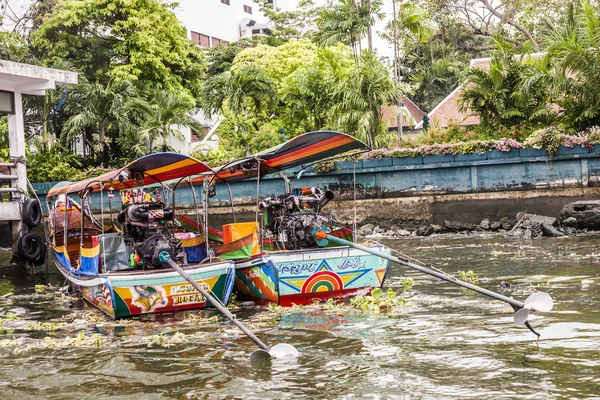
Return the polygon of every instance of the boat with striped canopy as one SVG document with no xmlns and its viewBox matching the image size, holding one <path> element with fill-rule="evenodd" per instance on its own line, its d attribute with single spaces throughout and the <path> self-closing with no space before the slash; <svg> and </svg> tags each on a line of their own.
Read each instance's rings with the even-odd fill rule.
<svg viewBox="0 0 600 400">
<path fill-rule="evenodd" d="M 316 162 L 333 159 L 345 153 L 366 151 L 369 147 L 359 140 L 344 133 L 329 131 L 319 131 L 302 134 L 282 144 L 215 169 L 216 175 L 205 174 L 192 179 L 196 183 L 208 181 L 229 183 L 244 180 L 260 183 L 261 178 L 268 174 L 277 174 L 286 182 L 286 194 L 260 199 L 258 212 L 262 214 L 261 223 L 247 222 L 225 224 L 219 234 L 221 242 L 215 244 L 214 249 L 218 257 L 235 261 L 236 280 L 235 285 L 240 294 L 259 303 L 273 302 L 281 305 L 304 304 L 317 300 L 344 297 L 382 287 L 389 264 L 389 260 L 346 246 L 338 246 L 331 243 L 324 248 L 312 238 L 311 231 L 314 227 L 329 227 L 333 236 L 353 241 L 353 229 L 325 215 L 322 208 L 334 197 L 334 193 L 325 188 L 305 187 L 293 187 L 306 168 Z M 372 242 L 362 244 L 374 250 L 389 253 L 389 249 L 381 244 Z"/>
<path fill-rule="evenodd" d="M 232 261 L 210 257 L 203 234 L 186 231 L 178 218 L 174 202 L 175 191 L 184 178 L 200 174 L 215 173 L 208 165 L 194 158 L 174 153 L 159 153 L 142 157 L 117 170 L 78 182 L 63 182 L 53 187 L 46 196 L 52 203 L 48 224 L 57 268 L 84 299 L 113 318 L 208 307 L 206 298 L 175 270 L 165 267 L 165 254 L 184 270 L 189 276 L 222 304 L 227 304 L 234 286 L 234 265 Z M 111 212 L 111 223 L 106 225 L 104 213 L 98 220 L 91 211 L 91 203 L 99 203 L 103 213 L 107 203 Z M 119 197 L 118 224 L 112 221 L 112 200 L 116 193 Z M 169 187 L 163 182 L 172 182 Z"/>
</svg>

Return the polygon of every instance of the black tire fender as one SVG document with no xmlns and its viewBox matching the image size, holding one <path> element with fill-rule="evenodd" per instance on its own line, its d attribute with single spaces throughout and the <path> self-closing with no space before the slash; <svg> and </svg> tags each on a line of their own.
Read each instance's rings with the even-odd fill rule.
<svg viewBox="0 0 600 400">
<path fill-rule="evenodd" d="M 27 199 L 23 204 L 22 215 L 22 219 L 25 225 L 31 228 L 37 227 L 41 223 L 42 219 L 42 210 L 39 201 L 36 199 Z"/>
<path fill-rule="evenodd" d="M 45 244 L 41 237 L 38 234 L 30 232 L 22 236 L 19 240 L 17 246 L 17 252 L 19 257 L 24 260 L 29 261 L 33 261 L 39 258 L 45 246 Z"/>
<path fill-rule="evenodd" d="M 35 259 L 32 262 L 34 266 L 40 266 L 45 264 L 47 253 L 47 248 L 44 244 L 44 246 L 42 246 L 42 250 L 39 256 Z"/>
</svg>

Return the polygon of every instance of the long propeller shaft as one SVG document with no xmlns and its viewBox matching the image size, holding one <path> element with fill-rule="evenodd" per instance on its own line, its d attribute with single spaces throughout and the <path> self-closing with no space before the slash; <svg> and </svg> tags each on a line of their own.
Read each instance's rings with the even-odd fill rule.
<svg viewBox="0 0 600 400">
<path fill-rule="evenodd" d="M 401 258 L 336 237 L 329 234 L 319 227 L 315 227 L 313 231 L 313 235 L 319 245 L 326 245 L 327 241 L 331 241 L 335 243 L 351 247 L 383 258 L 388 260 L 436 277 L 445 281 L 507 303 L 511 305 L 516 312 L 514 318 L 516 324 L 525 326 L 539 337 L 539 335 L 529 324 L 528 319 L 530 311 L 551 311 L 553 304 L 552 298 L 545 293 L 538 292 L 533 294 L 524 302 L 519 301 L 514 299 L 458 279 L 450 275 L 422 266 Z"/>
</svg>

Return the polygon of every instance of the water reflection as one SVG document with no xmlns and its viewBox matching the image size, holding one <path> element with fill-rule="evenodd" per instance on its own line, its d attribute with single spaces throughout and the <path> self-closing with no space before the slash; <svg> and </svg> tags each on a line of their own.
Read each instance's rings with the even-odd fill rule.
<svg viewBox="0 0 600 400">
<path fill-rule="evenodd" d="M 111 321 L 88 307 L 60 297 L 35 301 L 18 295 L 32 294 L 34 283 L 43 283 L 44 278 L 26 279 L 3 279 L 0 283 L 0 317 L 12 313 L 16 319 L 0 326 L 0 393 L 3 398 L 32 397 L 57 398 L 243 398 L 247 399 L 290 398 L 458 398 L 590 398 L 600 394 L 600 261 L 596 238 L 588 237 L 538 240 L 526 243 L 501 238 L 437 237 L 386 242 L 394 249 L 429 262 L 452 274 L 473 269 L 479 276 L 482 286 L 522 300 L 537 289 L 551 293 L 556 303 L 552 313 L 534 315 L 530 322 L 543 336 L 537 345 L 533 334 L 512 324 L 512 307 L 398 266 L 392 266 L 387 284 L 399 292 L 403 277 L 412 277 L 417 283 L 405 296 L 409 302 L 392 315 L 367 315 L 346 307 L 334 310 L 291 310 L 283 315 L 266 314 L 266 310 L 240 310 L 237 316 L 268 344 L 291 343 L 302 352 L 297 361 L 279 360 L 251 366 L 247 357 L 257 346 L 213 312 L 196 312 L 148 317 L 125 321 Z M 61 285 L 62 279 L 55 275 L 49 277 L 52 284 Z M 510 287 L 499 287 L 502 281 L 508 282 Z"/>
</svg>

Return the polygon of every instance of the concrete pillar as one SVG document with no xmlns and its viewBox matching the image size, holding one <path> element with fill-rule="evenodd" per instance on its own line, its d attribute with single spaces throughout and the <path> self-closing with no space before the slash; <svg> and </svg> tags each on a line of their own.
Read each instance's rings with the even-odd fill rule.
<svg viewBox="0 0 600 400">
<path fill-rule="evenodd" d="M 471 176 L 471 192 L 475 193 L 479 191 L 478 173 L 477 166 L 473 164 L 470 168 Z"/>
<path fill-rule="evenodd" d="M 22 96 L 20 92 L 14 92 L 15 109 L 15 113 L 8 116 L 8 129 L 9 137 L 10 159 L 16 162 L 16 167 L 12 169 L 12 174 L 18 176 L 17 180 L 13 181 L 12 187 L 27 191 L 27 184 L 26 167 L 24 163 L 25 159 L 25 144 L 22 99 Z M 16 254 L 18 239 L 26 233 L 26 227 L 19 218 L 10 222 L 12 231 L 13 253 Z"/>
<path fill-rule="evenodd" d="M 589 170 L 588 159 L 582 157 L 581 162 L 582 178 L 581 182 L 583 187 L 588 187 L 589 185 Z"/>
</svg>

